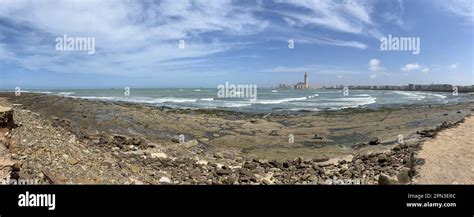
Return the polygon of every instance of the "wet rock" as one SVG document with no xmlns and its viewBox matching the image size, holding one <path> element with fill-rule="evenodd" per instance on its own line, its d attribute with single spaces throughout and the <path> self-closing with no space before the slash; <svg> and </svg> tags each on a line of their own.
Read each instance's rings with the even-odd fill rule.
<svg viewBox="0 0 474 217">
<path fill-rule="evenodd" d="M 322 140 L 326 140 L 326 136 L 325 138 L 324 136 L 319 134 L 315 134 L 313 138 L 313 139 Z"/>
<path fill-rule="evenodd" d="M 380 143 L 378 138 L 376 137 L 374 137 L 369 140 L 369 145 L 378 145 Z"/>
<path fill-rule="evenodd" d="M 268 135 L 273 136 L 278 136 L 279 135 L 277 130 L 272 130 L 270 134 Z"/>
<path fill-rule="evenodd" d="M 421 135 L 423 137 L 427 137 L 431 138 L 435 136 L 436 134 L 436 130 L 432 129 L 424 129 L 426 130 L 417 131 L 417 133 Z"/>
</svg>

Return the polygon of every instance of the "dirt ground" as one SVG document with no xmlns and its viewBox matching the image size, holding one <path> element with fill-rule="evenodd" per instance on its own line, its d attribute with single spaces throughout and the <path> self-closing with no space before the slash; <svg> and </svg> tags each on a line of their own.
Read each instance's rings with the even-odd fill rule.
<svg viewBox="0 0 474 217">
<path fill-rule="evenodd" d="M 423 144 L 422 149 L 418 154 L 418 157 L 425 159 L 425 164 L 421 166 L 417 171 L 420 173 L 420 177 L 416 178 L 415 183 L 420 184 L 474 184 L 474 117 L 471 116 L 465 120 L 465 122 L 456 127 L 439 132 L 435 139 L 427 141 Z"/>
</svg>

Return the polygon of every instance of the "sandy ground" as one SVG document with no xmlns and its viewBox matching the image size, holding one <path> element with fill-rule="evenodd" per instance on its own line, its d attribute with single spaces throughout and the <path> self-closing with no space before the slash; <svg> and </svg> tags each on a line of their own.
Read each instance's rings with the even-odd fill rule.
<svg viewBox="0 0 474 217">
<path fill-rule="evenodd" d="M 473 135 L 474 129 L 474 117 L 472 116 L 465 120 L 465 122 L 456 127 L 439 132 L 435 139 L 427 141 L 423 144 L 422 148 L 417 157 L 425 159 L 425 164 L 418 168 L 418 172 L 420 173 L 420 177 L 416 178 L 415 183 L 422 184 L 474 184 L 474 139 Z"/>
</svg>

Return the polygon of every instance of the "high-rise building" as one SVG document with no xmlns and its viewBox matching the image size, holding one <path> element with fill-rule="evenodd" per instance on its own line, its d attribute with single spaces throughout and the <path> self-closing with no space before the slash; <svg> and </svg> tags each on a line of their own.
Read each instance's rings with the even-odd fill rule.
<svg viewBox="0 0 474 217">
<path fill-rule="evenodd" d="M 309 88 L 309 84 L 308 77 L 307 73 L 305 71 L 304 80 L 305 88 Z"/>
</svg>

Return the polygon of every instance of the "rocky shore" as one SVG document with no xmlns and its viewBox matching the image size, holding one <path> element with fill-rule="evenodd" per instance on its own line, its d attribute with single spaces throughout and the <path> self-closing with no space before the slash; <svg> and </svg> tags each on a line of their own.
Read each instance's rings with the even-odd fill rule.
<svg viewBox="0 0 474 217">
<path fill-rule="evenodd" d="M 85 100 L 38 94 L 23 94 L 19 98 L 10 93 L 0 93 L 0 106 L 12 107 L 14 127 L 2 126 L 2 144 L 6 144 L 2 155 L 8 154 L 10 161 L 1 168 L 7 168 L 11 179 L 35 180 L 39 184 L 265 184 L 408 184 L 416 174 L 416 166 L 424 161 L 415 157 L 423 142 L 435 136 L 438 131 L 455 126 L 472 113 L 472 104 L 447 105 L 371 110 L 349 110 L 337 112 L 293 114 L 246 114 L 220 111 L 198 110 L 180 110 L 139 105 Z M 294 137 L 294 143 L 288 140 L 290 135 Z"/>
</svg>

